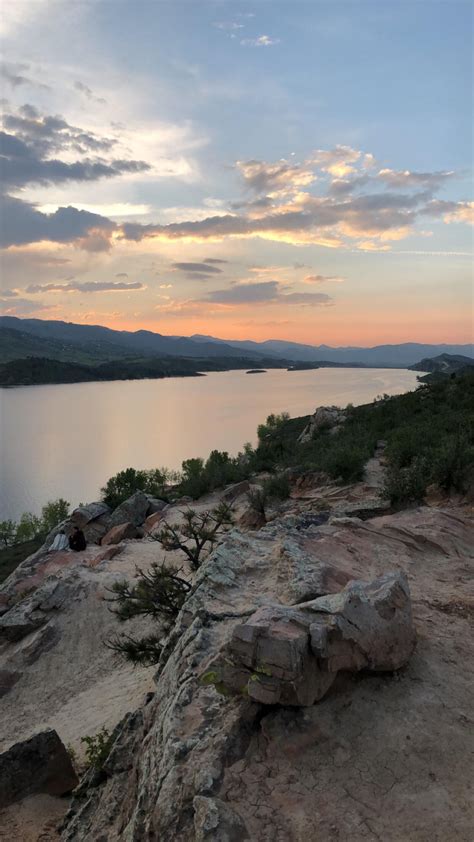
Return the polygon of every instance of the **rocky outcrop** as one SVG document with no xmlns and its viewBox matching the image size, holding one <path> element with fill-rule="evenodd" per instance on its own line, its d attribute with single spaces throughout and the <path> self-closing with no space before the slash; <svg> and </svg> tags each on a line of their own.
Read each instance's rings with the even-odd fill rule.
<svg viewBox="0 0 474 842">
<path fill-rule="evenodd" d="M 51 578 L 29 596 L 22 599 L 0 617 L 0 637 L 10 641 L 17 641 L 28 635 L 48 622 L 52 613 L 62 610 L 70 602 L 74 586 L 67 582 Z"/>
<path fill-rule="evenodd" d="M 298 438 L 298 442 L 305 443 L 311 440 L 317 432 L 325 429 L 330 430 L 335 432 L 344 422 L 346 418 L 346 412 L 335 406 L 330 406 L 326 407 L 322 406 L 317 408 L 315 412 L 310 418 L 309 424 L 305 428 Z"/>
<path fill-rule="evenodd" d="M 115 509 L 110 519 L 110 526 L 114 526 L 129 522 L 136 526 L 141 525 L 145 520 L 149 512 L 150 504 L 150 499 L 148 495 L 141 491 L 137 491 L 129 498 Z"/>
<path fill-rule="evenodd" d="M 31 795 L 42 793 L 53 795 L 62 795 L 72 791 L 79 781 L 67 751 L 55 730 L 46 730 L 21 743 L 17 743 L 0 755 L 0 810 L 10 804 Z"/>
<path fill-rule="evenodd" d="M 136 538 L 138 534 L 136 526 L 130 522 L 125 522 L 112 527 L 104 536 L 101 541 L 102 546 L 103 545 L 117 544 L 126 539 L 131 539 Z"/>
<path fill-rule="evenodd" d="M 228 647 L 228 653 L 218 669 L 218 681 L 234 692 L 247 694 L 250 699 L 264 704 L 311 705 L 326 694 L 340 670 L 359 672 L 362 668 L 378 671 L 393 671 L 404 665 L 412 654 L 415 642 L 408 583 L 404 573 L 386 574 L 371 582 L 350 582 L 341 593 L 329 595 L 301 604 L 297 608 L 277 606 L 260 608 L 245 623 L 236 625 Z"/>
</svg>

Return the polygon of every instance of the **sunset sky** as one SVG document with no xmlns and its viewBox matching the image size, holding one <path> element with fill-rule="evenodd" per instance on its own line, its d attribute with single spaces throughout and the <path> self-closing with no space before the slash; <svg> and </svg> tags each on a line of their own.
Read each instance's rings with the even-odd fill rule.
<svg viewBox="0 0 474 842">
<path fill-rule="evenodd" d="M 208 0 L 15 0 L 2 8 L 2 126 L 2 312 L 9 315 L 102 324 L 130 331 L 145 328 L 167 334 L 203 333 L 230 339 L 287 339 L 314 344 L 365 345 L 405 341 L 472 342 L 472 3 L 453 0 L 350 2 L 212 2 Z"/>
</svg>

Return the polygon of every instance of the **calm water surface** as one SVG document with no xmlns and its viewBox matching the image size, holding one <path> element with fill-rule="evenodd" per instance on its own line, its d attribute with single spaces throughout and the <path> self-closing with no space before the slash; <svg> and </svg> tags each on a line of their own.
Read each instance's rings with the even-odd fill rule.
<svg viewBox="0 0 474 842">
<path fill-rule="evenodd" d="M 37 513 L 46 501 L 62 496 L 74 505 L 97 498 L 100 488 L 110 476 L 127 467 L 146 468 L 165 466 L 178 470 L 183 459 L 196 456 L 206 457 L 212 449 L 226 450 L 235 455 L 246 441 L 256 442 L 256 426 L 265 420 L 268 414 L 287 411 L 294 417 L 313 412 L 317 406 L 332 404 L 340 405 L 367 403 L 382 393 L 397 394 L 417 388 L 416 372 L 404 370 L 378 369 L 321 369 L 311 371 L 291 372 L 272 370 L 260 375 L 249 375 L 241 371 L 210 373 L 204 377 L 27 387 L 0 391 L 1 432 L 0 437 L 0 518 L 18 518 L 25 509 Z"/>
</svg>

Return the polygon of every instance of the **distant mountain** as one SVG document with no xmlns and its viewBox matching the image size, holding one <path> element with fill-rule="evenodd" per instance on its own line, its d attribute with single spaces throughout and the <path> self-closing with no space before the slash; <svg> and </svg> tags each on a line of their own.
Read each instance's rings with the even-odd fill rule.
<svg viewBox="0 0 474 842">
<path fill-rule="evenodd" d="M 423 359 L 419 363 L 409 366 L 411 370 L 424 372 L 435 373 L 449 374 L 460 371 L 470 366 L 474 366 L 474 359 L 467 356 L 444 353 L 435 357 Z"/>
<path fill-rule="evenodd" d="M 98 325 L 82 325 L 61 321 L 30 319 L 2 316 L 0 320 L 0 327 L 21 332 L 40 339 L 63 344 L 64 354 L 68 354 L 68 345 L 81 345 L 86 356 L 79 362 L 89 362 L 92 356 L 96 361 L 136 356 L 165 356 L 199 358 L 232 357 L 236 358 L 249 357 L 257 361 L 269 360 L 295 362 L 335 363 L 348 365 L 355 364 L 379 367 L 407 367 L 417 363 L 420 359 L 435 357 L 444 353 L 474 357 L 474 345 L 460 345 L 407 343 L 392 345 L 382 345 L 369 348 L 346 347 L 334 348 L 324 345 L 315 346 L 280 340 L 268 340 L 263 342 L 224 340 L 210 336 L 195 335 L 191 337 L 166 336 L 149 331 L 119 331 Z M 60 358 L 66 361 L 73 358 L 66 356 L 59 357 L 46 348 L 30 351 L 30 355 Z"/>
<path fill-rule="evenodd" d="M 248 341 L 223 340 L 195 335 L 190 338 L 198 343 L 204 342 L 224 342 L 240 349 L 263 353 L 300 361 L 317 362 L 359 363 L 367 366 L 406 367 L 416 363 L 422 358 L 437 356 L 444 353 L 462 355 L 470 358 L 474 357 L 474 344 L 460 345 L 407 343 L 392 345 L 382 345 L 369 348 L 350 347 L 339 347 L 335 348 L 325 345 L 314 346 L 279 340 L 269 340 L 259 343 Z"/>
<path fill-rule="evenodd" d="M 242 357 L 242 350 L 223 342 L 202 342 L 198 343 L 186 337 L 169 337 L 149 331 L 141 330 L 135 332 L 119 331 L 97 325 L 83 325 L 60 321 L 33 319 L 20 319 L 16 317 L 2 316 L 0 320 L 0 327 L 10 328 L 48 340 L 86 345 L 93 343 L 97 356 L 109 353 L 111 346 L 120 348 L 120 354 L 156 355 L 160 356 L 213 357 L 217 356 Z M 267 354 L 263 348 L 256 356 L 260 357 Z"/>
</svg>

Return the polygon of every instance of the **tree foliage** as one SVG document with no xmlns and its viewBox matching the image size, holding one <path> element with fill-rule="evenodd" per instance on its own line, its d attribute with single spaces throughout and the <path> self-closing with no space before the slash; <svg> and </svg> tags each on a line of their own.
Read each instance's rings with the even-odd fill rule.
<svg viewBox="0 0 474 842">
<path fill-rule="evenodd" d="M 160 530 L 153 536 L 162 546 L 166 550 L 181 550 L 187 557 L 193 569 L 197 570 L 204 559 L 212 550 L 221 534 L 233 524 L 232 510 L 230 506 L 222 502 L 213 509 L 201 513 L 191 509 L 182 511 L 183 521 L 176 525 L 166 522 Z"/>
<path fill-rule="evenodd" d="M 137 491 L 142 491 L 156 497 L 163 499 L 165 495 L 164 487 L 171 474 L 165 469 L 137 470 L 131 467 L 119 472 L 108 480 L 106 484 L 101 490 L 102 498 L 104 502 L 112 508 L 116 508 L 118 506 L 130 497 Z"/>
</svg>

